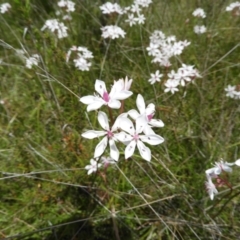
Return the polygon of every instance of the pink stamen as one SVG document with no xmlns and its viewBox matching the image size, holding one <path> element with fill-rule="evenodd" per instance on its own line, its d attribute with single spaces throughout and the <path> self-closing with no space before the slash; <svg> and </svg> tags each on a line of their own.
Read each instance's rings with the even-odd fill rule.
<svg viewBox="0 0 240 240">
<path fill-rule="evenodd" d="M 106 92 L 104 92 L 103 95 L 103 99 L 105 102 L 109 102 L 110 98 L 108 93 Z"/>
</svg>

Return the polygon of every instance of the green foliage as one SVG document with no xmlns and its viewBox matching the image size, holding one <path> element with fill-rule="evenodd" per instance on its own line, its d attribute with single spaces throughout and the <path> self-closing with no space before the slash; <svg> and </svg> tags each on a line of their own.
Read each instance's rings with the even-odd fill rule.
<svg viewBox="0 0 240 240">
<path fill-rule="evenodd" d="M 56 18 L 57 1 L 24 1 L 12 0 L 10 12 L 0 15 L 0 28 L 1 34 L 0 57 L 2 61 L 0 68 L 1 79 L 0 86 L 0 162 L 1 166 L 0 175 L 0 238 L 13 239 L 191 239 L 236 239 L 239 235 L 239 175 L 237 171 L 230 175 L 231 181 L 235 187 L 232 191 L 224 188 L 214 201 L 210 201 L 204 189 L 205 170 L 221 158 L 231 162 L 239 158 L 239 101 L 227 98 L 224 89 L 228 84 L 239 85 L 239 18 L 224 10 L 230 1 L 179 1 L 156 0 L 145 10 L 146 22 L 143 26 L 128 27 L 123 18 L 119 18 L 119 23 L 127 32 L 125 39 L 110 40 L 101 38 L 100 27 L 109 24 L 115 24 L 117 17 L 102 16 L 99 7 L 103 1 L 76 1 L 76 10 L 72 15 L 73 19 L 67 23 L 69 36 L 64 39 L 58 39 L 52 34 L 41 29 L 47 19 Z M 123 160 L 123 148 L 121 158 L 117 165 L 88 176 L 84 168 L 92 157 L 97 141 L 84 140 L 80 133 L 93 127 L 99 128 L 94 111 L 87 114 L 85 105 L 79 102 L 79 97 L 92 94 L 96 78 L 104 80 L 109 90 L 113 81 L 126 76 L 133 78 L 132 90 L 135 95 L 130 99 L 126 100 L 125 107 L 131 109 L 136 107 L 135 99 L 138 93 L 143 95 L 147 103 L 154 102 L 156 106 L 156 117 L 163 120 L 165 127 L 155 131 L 166 139 L 162 145 L 151 147 L 153 158 L 149 164 L 137 155 L 128 160 Z M 152 63 L 146 51 L 150 34 L 155 30 L 160 30 L 169 35 L 174 35 L 180 40 L 192 41 L 178 60 L 173 58 L 172 65 L 178 67 L 183 63 L 195 65 L 203 76 L 173 95 L 163 92 L 164 79 L 160 84 L 152 86 L 147 81 L 151 73 L 160 68 Z M 66 53 L 73 45 L 86 47 L 94 53 L 93 65 L 89 72 L 81 72 L 65 61 Z M 196 35 L 193 31 L 193 26 L 199 22 L 191 16 L 196 7 L 202 7 L 206 12 L 207 17 L 203 21 L 209 31 L 203 35 Z M 25 62 L 15 51 L 22 48 L 29 56 L 38 52 L 42 58 L 40 64 L 32 69 L 25 68 Z M 123 6 L 131 4 L 130 0 L 120 1 Z"/>
</svg>

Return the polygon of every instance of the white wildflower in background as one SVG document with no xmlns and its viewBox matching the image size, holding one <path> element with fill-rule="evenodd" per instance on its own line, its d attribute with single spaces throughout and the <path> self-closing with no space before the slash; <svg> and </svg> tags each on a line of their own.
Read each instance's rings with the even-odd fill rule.
<svg viewBox="0 0 240 240">
<path fill-rule="evenodd" d="M 114 25 L 108 25 L 110 26 L 106 26 L 101 28 L 102 32 L 102 37 L 105 38 L 109 38 L 113 39 L 121 37 L 124 38 L 126 33 L 126 32 L 119 27 Z"/>
<path fill-rule="evenodd" d="M 177 88 L 179 85 L 179 81 L 175 79 L 174 80 L 170 80 L 170 79 L 163 85 L 165 85 L 165 89 L 164 92 L 171 92 L 173 94 L 178 91 L 180 90 Z"/>
<path fill-rule="evenodd" d="M 176 77 L 175 77 L 179 82 L 180 85 L 185 86 L 186 84 L 186 82 L 190 82 L 196 78 L 201 78 L 201 76 L 198 71 L 199 70 L 194 69 L 194 66 L 190 65 L 182 64 L 182 67 L 179 68 L 176 74 Z"/>
<path fill-rule="evenodd" d="M 128 14 L 128 19 L 125 20 L 125 22 L 129 23 L 130 26 L 136 25 L 138 20 L 139 19 L 135 18 L 134 14 Z"/>
<path fill-rule="evenodd" d="M 152 2 L 152 0 L 134 0 L 134 4 L 137 5 L 138 5 L 145 8 L 146 7 L 148 7 Z"/>
<path fill-rule="evenodd" d="M 198 26 L 200 25 L 196 25 L 195 27 L 194 25 L 194 31 L 195 33 L 200 35 L 201 34 L 205 33 L 207 30 L 205 26 L 204 25 Z"/>
<path fill-rule="evenodd" d="M 115 3 L 114 4 L 110 2 L 108 2 L 104 3 L 104 4 L 100 6 L 100 8 L 103 14 L 107 14 L 116 13 L 121 14 L 119 15 L 123 14 L 123 10 L 119 4 Z"/>
<path fill-rule="evenodd" d="M 60 39 L 68 36 L 67 31 L 68 28 L 63 24 L 65 23 L 60 22 L 56 19 L 49 19 L 48 21 L 47 19 L 44 25 L 41 29 L 41 31 L 45 31 L 43 30 L 48 29 L 52 32 L 55 33 L 57 33 L 58 38 Z"/>
<path fill-rule="evenodd" d="M 40 56 L 37 54 L 33 54 L 35 55 L 30 56 L 32 57 L 26 58 L 26 67 L 30 69 L 31 69 L 33 65 L 38 66 L 39 60 L 40 60 Z"/>
<path fill-rule="evenodd" d="M 158 30 L 155 30 L 150 37 L 150 43 L 148 47 L 146 48 L 148 52 L 148 55 L 153 56 L 153 58 L 152 62 L 161 64 L 159 65 L 162 66 L 167 67 L 171 66 L 170 59 L 171 57 L 180 55 L 184 49 L 186 47 L 191 43 L 187 41 L 177 41 L 175 36 L 172 36 L 166 37 L 164 33 Z"/>
<path fill-rule="evenodd" d="M 231 163 L 222 160 L 222 158 L 219 162 L 215 162 L 215 166 L 205 171 L 207 180 L 205 183 L 206 189 L 208 193 L 211 200 L 213 200 L 215 195 L 218 193 L 216 186 L 218 186 L 220 187 L 225 185 L 232 189 L 232 187 L 230 183 L 228 182 L 227 175 L 224 176 L 224 178 L 221 178 L 222 171 L 223 172 L 227 172 L 231 173 L 232 172 L 232 168 L 234 165 L 239 166 L 240 166 L 240 159 L 236 160 L 236 161 Z M 213 181 L 214 179 L 216 183 L 214 185 Z"/>
<path fill-rule="evenodd" d="M 240 92 L 239 85 L 235 86 L 228 85 L 227 88 L 225 88 L 226 93 L 227 91 L 226 96 L 234 99 L 240 99 Z"/>
<path fill-rule="evenodd" d="M 154 84 L 156 82 L 160 82 L 161 81 L 161 77 L 164 75 L 162 73 L 161 75 L 158 69 L 154 74 L 150 74 L 151 76 L 151 77 L 148 81 L 152 84 Z"/>
<path fill-rule="evenodd" d="M 211 179 L 212 178 L 208 179 L 209 180 L 205 182 L 205 186 L 211 200 L 213 200 L 215 195 L 218 193 L 218 192 L 215 185 L 213 183 Z"/>
<path fill-rule="evenodd" d="M 226 7 L 226 11 L 240 11 L 240 2 L 238 1 L 233 3 L 232 3 L 228 6 Z"/>
<path fill-rule="evenodd" d="M 73 46 L 68 52 L 66 56 L 66 62 L 68 62 L 70 57 L 73 51 L 75 54 L 74 59 L 73 61 L 75 65 L 75 67 L 82 71 L 89 71 L 90 68 L 92 64 L 92 63 L 88 60 L 93 58 L 93 55 L 91 51 L 90 51 L 85 47 L 79 47 Z"/>
<path fill-rule="evenodd" d="M 58 2 L 58 6 L 65 9 L 66 12 L 74 12 L 75 10 L 75 3 L 69 0 L 61 0 Z"/>
<path fill-rule="evenodd" d="M 199 8 L 195 9 L 193 13 L 191 14 L 196 17 L 205 18 L 206 16 L 206 14 L 202 8 Z"/>
<path fill-rule="evenodd" d="M 124 89 L 122 87 L 122 81 L 116 81 L 113 85 L 111 89 L 110 93 L 107 92 L 105 83 L 104 82 L 100 80 L 96 80 L 95 84 L 95 88 L 96 92 L 100 95 L 94 94 L 96 95 L 92 96 L 91 95 L 80 98 L 80 101 L 85 104 L 88 105 L 87 110 L 88 111 L 96 110 L 100 108 L 104 105 L 107 105 L 109 108 L 118 109 L 122 106 L 120 100 L 124 100 L 132 95 L 132 92 Z"/>
<path fill-rule="evenodd" d="M 0 13 L 4 14 L 5 13 L 9 11 L 11 7 L 12 6 L 8 3 L 4 3 L 0 5 Z"/>
<path fill-rule="evenodd" d="M 87 173 L 88 175 L 92 174 L 92 173 L 97 171 L 102 165 L 102 164 L 97 162 L 96 160 L 92 159 L 90 161 L 90 165 L 88 165 L 84 168 L 89 172 Z"/>
</svg>

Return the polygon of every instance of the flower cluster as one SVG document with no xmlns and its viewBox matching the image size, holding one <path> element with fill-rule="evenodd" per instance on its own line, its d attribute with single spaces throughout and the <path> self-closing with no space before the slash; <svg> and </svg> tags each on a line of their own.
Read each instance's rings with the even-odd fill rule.
<svg viewBox="0 0 240 240">
<path fill-rule="evenodd" d="M 90 51 L 85 47 L 80 47 L 72 46 L 67 53 L 66 57 L 66 61 L 68 64 L 69 60 L 69 59 L 73 51 L 75 54 L 75 56 L 73 61 L 75 65 L 75 67 L 82 71 L 88 71 L 92 64 L 93 63 L 89 62 L 89 59 L 93 58 L 92 52 Z"/>
<path fill-rule="evenodd" d="M 238 85 L 234 86 L 228 85 L 227 88 L 225 88 L 226 93 L 227 91 L 226 96 L 234 99 L 240 99 L 240 86 Z"/>
<path fill-rule="evenodd" d="M 0 5 L 0 13 L 4 14 L 5 13 L 9 11 L 11 7 L 12 6 L 8 3 L 4 3 Z"/>
<path fill-rule="evenodd" d="M 163 143 L 164 139 L 153 131 L 152 127 L 163 127 L 164 125 L 162 121 L 154 118 L 155 110 L 155 105 L 151 103 L 147 106 L 146 105 L 142 95 L 138 94 L 136 102 L 138 110 L 133 109 L 127 112 L 120 113 L 114 121 L 112 114 L 112 109 L 123 109 L 123 101 L 132 95 L 132 91 L 129 91 L 132 81 L 127 79 L 120 79 L 114 82 L 110 92 L 107 91 L 105 83 L 101 80 L 96 80 L 95 85 L 96 94 L 87 96 L 80 98 L 81 102 L 87 105 L 87 111 L 97 110 L 103 106 L 107 106 L 110 113 L 110 124 L 107 114 L 102 111 L 98 111 L 98 122 L 102 129 L 103 130 L 88 130 L 81 135 L 85 138 L 91 139 L 103 137 L 101 141 L 97 145 L 95 149 L 94 156 L 95 159 L 101 157 L 109 144 L 110 158 L 118 162 L 120 155 L 118 148 L 119 143 L 120 143 L 126 146 L 124 153 L 125 159 L 129 158 L 133 155 L 136 148 L 137 147 L 142 158 L 147 161 L 151 161 L 151 150 L 143 143 L 147 143 L 151 145 L 157 145 Z"/>
<path fill-rule="evenodd" d="M 180 55 L 186 46 L 187 46 L 191 43 L 187 41 L 177 41 L 175 36 L 170 36 L 166 37 L 164 33 L 160 31 L 154 31 L 150 38 L 150 43 L 148 47 L 147 46 L 148 55 L 153 57 L 152 62 L 157 63 L 161 66 L 168 68 L 171 66 L 170 59 L 171 57 Z M 183 64 L 176 72 L 172 70 L 166 75 L 167 79 L 165 83 L 164 82 L 165 90 L 163 91 L 174 93 L 178 90 L 178 85 L 185 86 L 187 82 L 190 82 L 196 78 L 200 78 L 201 77 L 198 70 L 194 69 L 194 66 Z M 152 84 L 157 82 L 161 82 L 161 79 L 163 76 L 158 69 L 155 74 L 151 74 L 151 78 L 148 81 Z"/>
<path fill-rule="evenodd" d="M 156 30 L 151 34 L 150 39 L 150 43 L 148 47 L 146 48 L 148 52 L 148 55 L 153 57 L 153 58 L 152 62 L 157 63 L 161 66 L 167 67 L 171 66 L 170 59 L 171 57 L 180 55 L 184 49 L 186 47 L 191 43 L 187 41 L 176 41 L 176 37 L 174 36 L 165 36 L 165 34 L 161 31 Z"/>
<path fill-rule="evenodd" d="M 113 39 L 121 37 L 124 38 L 126 33 L 126 32 L 119 27 L 114 25 L 109 25 L 101 28 L 102 32 L 102 37 L 104 38 L 108 38 Z"/>
<path fill-rule="evenodd" d="M 213 200 L 215 195 L 219 192 L 218 191 L 216 187 L 220 187 L 225 185 L 231 188 L 232 188 L 230 184 L 227 179 L 227 176 L 225 176 L 225 178 L 221 176 L 222 173 L 231 172 L 232 172 L 232 168 L 231 167 L 235 165 L 240 166 L 240 159 L 239 159 L 232 163 L 229 163 L 222 160 L 219 162 L 215 162 L 215 164 L 213 168 L 208 169 L 205 171 L 207 180 L 205 183 L 206 189 L 208 193 L 211 200 Z M 217 180 L 216 181 L 214 184 L 213 179 Z"/>
<path fill-rule="evenodd" d="M 112 4 L 114 3 L 107 2 L 100 6 L 100 8 L 103 14 L 109 14 L 107 15 L 118 14 L 120 15 L 127 14 L 128 18 L 124 21 L 126 22 L 131 26 L 138 24 L 144 24 L 145 20 L 145 17 L 143 13 L 142 15 L 142 9 L 148 7 L 152 0 L 134 0 L 133 4 L 127 7 L 123 8 L 118 4 L 116 3 Z M 102 37 L 105 38 L 109 38 L 113 39 L 121 37 L 124 38 L 126 33 L 123 29 L 118 26 L 114 25 L 108 25 L 101 28 L 102 32 Z"/>
<path fill-rule="evenodd" d="M 68 36 L 67 31 L 67 27 L 63 24 L 65 23 L 60 22 L 56 19 L 49 19 L 48 21 L 47 19 L 44 25 L 41 29 L 41 31 L 44 31 L 45 29 L 49 29 L 51 32 L 56 33 L 58 38 L 60 39 Z"/>
<path fill-rule="evenodd" d="M 123 15 L 123 10 L 119 4 L 115 3 L 114 4 L 110 2 L 108 2 L 104 3 L 104 4 L 100 6 L 100 8 L 103 14 L 108 14 L 117 13 L 121 15 L 122 13 Z"/>
</svg>

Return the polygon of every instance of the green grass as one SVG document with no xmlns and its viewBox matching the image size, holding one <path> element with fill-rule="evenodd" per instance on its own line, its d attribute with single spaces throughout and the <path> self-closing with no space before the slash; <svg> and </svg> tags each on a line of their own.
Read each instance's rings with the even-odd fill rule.
<svg viewBox="0 0 240 240">
<path fill-rule="evenodd" d="M 57 1 L 16 1 L 10 0 L 12 7 L 10 12 L 0 15 L 0 29 L 1 35 L 0 58 L 4 61 L 0 66 L 0 100 L 5 101 L 0 106 L 0 190 L 0 239 L 163 239 L 236 239 L 239 235 L 239 169 L 235 168 L 229 178 L 234 188 L 232 192 L 225 187 L 219 189 L 220 193 L 211 201 L 204 188 L 205 170 L 221 158 L 231 163 L 239 158 L 239 100 L 228 99 L 224 90 L 226 85 L 239 85 L 239 19 L 224 10 L 232 1 L 217 1 L 155 0 L 144 12 L 146 19 L 145 25 L 129 27 L 121 17 L 118 24 L 127 32 L 125 39 L 110 40 L 101 38 L 100 26 L 115 23 L 116 19 L 103 16 L 99 9 L 101 1 L 76 1 L 76 8 L 71 22 L 67 23 L 69 36 L 64 39 L 57 39 L 47 31 L 40 31 L 47 19 L 56 18 Z M 109 90 L 113 81 L 126 76 L 133 78 L 131 91 L 135 94 L 125 102 L 126 110 L 136 108 L 136 98 L 138 93 L 142 94 L 146 102 L 156 104 L 156 116 L 164 121 L 165 127 L 155 131 L 166 139 L 163 144 L 151 147 L 153 156 L 150 164 L 136 154 L 129 160 L 125 160 L 122 154 L 117 165 L 89 176 L 84 168 L 92 157 L 98 140 L 92 141 L 81 137 L 82 132 L 94 125 L 94 129 L 100 129 L 95 112 L 86 113 L 86 106 L 79 102 L 79 97 L 90 95 L 94 92 L 95 79 L 104 79 Z M 152 73 L 161 68 L 151 63 L 151 57 L 147 55 L 146 47 L 149 43 L 149 36 L 155 30 L 161 30 L 167 35 L 175 35 L 178 40 L 187 40 L 191 42 L 179 58 L 170 60 L 176 70 L 181 61 L 195 66 L 203 76 L 175 94 L 165 93 L 163 84 L 151 86 L 147 81 Z M 89 72 L 81 72 L 72 65 L 65 62 L 66 53 L 72 45 L 87 47 L 94 55 L 93 64 Z M 37 53 L 41 55 L 42 60 L 38 67 L 27 69 L 24 62 L 16 53 L 16 49 L 23 49 L 30 55 Z M 204 8 L 207 15 L 206 19 L 193 19 L 192 12 L 198 7 Z M 193 31 L 194 24 L 205 24 L 209 32 L 197 36 Z M 124 0 L 119 3 L 125 7 L 133 2 L 129 0 Z M 116 117 L 119 111 L 114 111 Z"/>
</svg>

